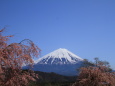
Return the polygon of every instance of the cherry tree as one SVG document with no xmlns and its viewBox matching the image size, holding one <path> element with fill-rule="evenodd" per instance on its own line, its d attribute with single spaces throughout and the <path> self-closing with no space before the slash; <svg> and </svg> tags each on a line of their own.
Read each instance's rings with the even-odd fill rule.
<svg viewBox="0 0 115 86">
<path fill-rule="evenodd" d="M 71 86 L 115 86 L 115 73 L 111 71 L 110 70 L 110 66 L 108 62 L 106 61 L 101 61 L 97 58 L 93 59 L 95 60 L 95 65 L 93 66 L 84 67 L 80 68 L 80 70 L 79 77 L 78 75 L 76 82 Z"/>
<path fill-rule="evenodd" d="M 3 28 L 1 31 L 0 29 L 0 86 L 27 86 L 30 80 L 33 80 L 34 81 L 37 76 L 32 70 L 24 71 L 22 69 L 23 64 L 28 64 L 33 65 L 34 61 L 33 62 L 33 58 L 38 56 L 39 55 L 41 50 L 30 40 L 28 39 L 23 40 L 19 43 L 14 43 L 8 44 L 8 42 L 11 36 L 3 36 L 2 33 L 4 30 Z"/>
</svg>

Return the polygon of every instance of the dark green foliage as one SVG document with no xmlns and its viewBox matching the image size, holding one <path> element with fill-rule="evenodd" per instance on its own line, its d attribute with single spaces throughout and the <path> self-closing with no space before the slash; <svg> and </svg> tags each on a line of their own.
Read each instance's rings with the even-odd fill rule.
<svg viewBox="0 0 115 86">
<path fill-rule="evenodd" d="M 39 80 L 38 78 L 36 82 L 33 82 L 33 81 L 28 85 L 31 86 L 69 86 L 76 81 L 76 76 L 63 76 L 52 72 L 52 73 L 41 72 L 39 71 L 35 71 L 36 74 L 38 74 Z"/>
</svg>

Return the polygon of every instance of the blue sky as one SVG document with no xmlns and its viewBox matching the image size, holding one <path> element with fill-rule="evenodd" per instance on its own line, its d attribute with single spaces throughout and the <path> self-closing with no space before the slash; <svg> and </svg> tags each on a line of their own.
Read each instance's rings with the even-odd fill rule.
<svg viewBox="0 0 115 86">
<path fill-rule="evenodd" d="M 0 0 L 0 28 L 6 27 L 6 31 L 5 29 L 4 35 L 15 35 L 13 36 L 15 37 L 11 38 L 11 42 L 19 42 L 22 40 L 27 38 L 31 40 L 37 45 L 41 48 L 42 52 L 41 51 L 41 56 L 42 56 L 49 53 L 54 50 L 60 48 L 65 48 L 69 50 L 75 54 L 81 57 L 81 58 L 88 59 L 92 62 L 94 57 L 98 57 L 102 60 L 106 60 L 106 61 L 110 62 L 111 66 L 115 69 L 115 17 L 115 0 Z"/>
</svg>

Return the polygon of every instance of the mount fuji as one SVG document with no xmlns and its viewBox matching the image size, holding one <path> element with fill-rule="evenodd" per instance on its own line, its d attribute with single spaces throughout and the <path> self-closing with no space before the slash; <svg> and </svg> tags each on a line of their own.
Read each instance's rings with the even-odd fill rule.
<svg viewBox="0 0 115 86">
<path fill-rule="evenodd" d="M 37 64 L 61 64 L 59 65 L 66 64 L 75 64 L 81 61 L 83 61 L 83 59 L 69 51 L 66 49 L 60 48 L 44 56 L 36 61 L 34 62 Z"/>
<path fill-rule="evenodd" d="M 36 71 L 49 72 L 54 72 L 58 74 L 69 76 L 73 76 L 78 74 L 77 69 L 81 67 L 83 63 L 84 60 L 78 56 L 74 54 L 68 50 L 63 48 L 60 48 L 42 57 L 35 61 L 35 65 L 34 63 L 32 70 Z"/>
</svg>

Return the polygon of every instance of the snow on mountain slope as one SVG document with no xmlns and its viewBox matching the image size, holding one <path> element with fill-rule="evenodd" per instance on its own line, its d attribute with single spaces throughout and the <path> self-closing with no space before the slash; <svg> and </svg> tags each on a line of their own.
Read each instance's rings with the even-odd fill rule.
<svg viewBox="0 0 115 86">
<path fill-rule="evenodd" d="M 83 59 L 69 51 L 66 49 L 60 48 L 44 56 L 36 61 L 35 60 L 35 64 L 75 64 L 79 62 L 79 61 L 83 61 Z"/>
</svg>

